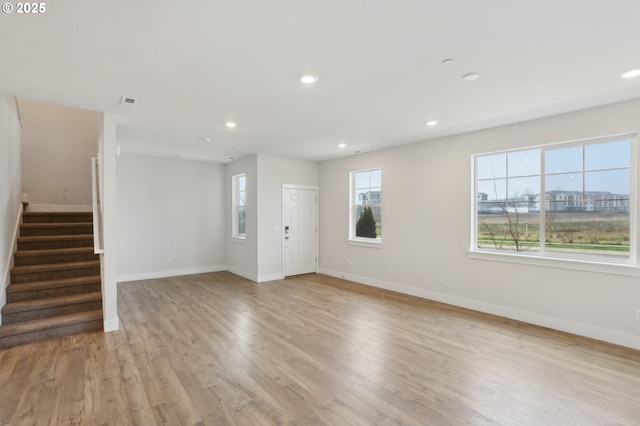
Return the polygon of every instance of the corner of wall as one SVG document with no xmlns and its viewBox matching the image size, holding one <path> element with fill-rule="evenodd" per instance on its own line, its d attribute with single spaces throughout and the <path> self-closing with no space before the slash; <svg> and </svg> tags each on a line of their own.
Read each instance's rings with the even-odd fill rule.
<svg viewBox="0 0 640 426">
<path fill-rule="evenodd" d="M 4 272 L 3 279 L 0 296 L 0 309 L 6 304 L 6 290 L 10 283 L 10 276 L 11 270 L 13 266 L 13 256 L 17 249 L 17 239 L 19 236 L 20 226 L 22 217 L 23 207 L 21 203 L 16 216 L 14 230 L 12 240 L 13 241 L 11 250 L 8 253 L 8 258 L 6 262 L 6 267 Z M 0 326 L 2 323 L 2 317 L 0 312 Z"/>
</svg>

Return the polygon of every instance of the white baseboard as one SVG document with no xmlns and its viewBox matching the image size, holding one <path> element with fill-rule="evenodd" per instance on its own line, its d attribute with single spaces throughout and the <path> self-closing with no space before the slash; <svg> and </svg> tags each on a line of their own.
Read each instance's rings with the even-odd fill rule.
<svg viewBox="0 0 640 426">
<path fill-rule="evenodd" d="M 351 281 L 370 286 L 389 290 L 439 302 L 512 319 L 577 335 L 640 350 L 640 336 L 611 330 L 603 329 L 584 324 L 498 305 L 438 292 L 406 286 L 394 283 L 375 279 L 324 268 L 320 268 L 319 273 Z"/>
<path fill-rule="evenodd" d="M 223 271 L 227 270 L 226 265 L 212 265 L 210 266 L 189 268 L 168 270 L 139 273 L 118 275 L 117 280 L 118 283 L 125 282 L 170 277 L 196 274 Z"/>
<path fill-rule="evenodd" d="M 227 265 L 226 270 L 232 273 L 240 276 L 249 280 L 256 282 L 258 282 L 258 277 L 257 275 L 232 266 L 228 266 Z"/>
<path fill-rule="evenodd" d="M 103 321 L 104 332 L 110 332 L 119 330 L 119 319 L 116 315 L 116 318 L 111 319 Z"/>
<path fill-rule="evenodd" d="M 257 280 L 258 283 L 271 281 L 284 279 L 284 274 L 282 273 L 273 273 L 271 274 L 266 274 L 258 275 Z"/>
<path fill-rule="evenodd" d="M 252 273 L 235 267 L 223 265 L 214 265 L 212 266 L 169 270 L 131 274 L 122 274 L 117 277 L 118 283 L 144 280 L 162 278 L 212 272 L 228 271 L 254 282 L 265 282 L 283 279 L 284 275 L 280 273 L 257 275 Z"/>
<path fill-rule="evenodd" d="M 17 249 L 17 239 L 19 236 L 21 220 L 22 220 L 23 205 L 20 203 L 18 210 L 13 232 L 12 241 L 12 247 L 8 254 L 6 261 L 6 265 L 3 277 L 0 295 L 0 309 L 6 304 L 6 290 L 10 282 L 10 276 L 11 270 L 13 266 L 14 254 Z M 0 312 L 0 326 L 2 323 L 2 317 Z"/>
<path fill-rule="evenodd" d="M 51 204 L 28 204 L 28 211 L 33 212 L 88 212 L 92 211 L 92 205 L 87 205 L 81 204 L 77 205 L 65 204 L 61 205 Z"/>
</svg>

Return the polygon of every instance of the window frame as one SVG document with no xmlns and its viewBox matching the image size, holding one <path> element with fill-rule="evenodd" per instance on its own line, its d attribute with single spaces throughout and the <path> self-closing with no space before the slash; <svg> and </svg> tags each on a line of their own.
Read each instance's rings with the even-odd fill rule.
<svg viewBox="0 0 640 426">
<path fill-rule="evenodd" d="M 232 226 L 232 238 L 239 240 L 246 240 L 246 197 L 247 187 L 246 174 L 242 173 L 232 176 Z M 244 207 L 245 211 L 245 232 L 241 233 L 239 228 L 240 224 L 239 215 L 240 207 Z M 244 192 L 239 190 L 240 185 L 239 180 L 244 179 Z M 244 193 L 244 203 L 240 203 L 240 197 L 241 193 Z"/>
<path fill-rule="evenodd" d="M 355 180 L 357 174 L 366 172 L 379 171 L 380 173 L 380 202 L 379 206 L 380 212 L 380 217 L 382 217 L 383 206 L 382 187 L 383 183 L 382 172 L 382 167 L 375 167 L 364 169 L 349 171 L 349 230 L 348 243 L 352 245 L 379 248 L 382 246 L 382 236 L 377 236 L 376 238 L 358 237 L 355 235 L 356 231 L 356 224 L 357 220 L 356 213 L 356 208 L 362 204 L 356 204 L 356 185 Z M 369 189 L 373 188 L 369 184 Z"/>
<path fill-rule="evenodd" d="M 637 225 L 638 189 L 637 179 L 638 175 L 638 133 L 625 133 L 616 135 L 531 146 L 524 146 L 516 148 L 490 152 L 479 153 L 471 155 L 471 220 L 469 257 L 471 258 L 550 266 L 636 276 L 640 274 L 637 252 L 639 238 Z M 544 238 L 546 230 L 543 230 L 546 212 L 546 199 L 547 191 L 545 187 L 545 152 L 550 150 L 580 146 L 581 147 L 619 141 L 630 140 L 630 159 L 629 170 L 630 174 L 629 203 L 629 249 L 628 256 L 620 257 L 593 253 L 545 250 Z M 478 227 L 479 223 L 478 218 L 479 203 L 477 158 L 497 154 L 505 154 L 534 149 L 539 149 L 540 162 L 538 175 L 540 186 L 540 207 L 539 211 L 540 235 L 540 241 L 535 252 L 524 251 L 520 252 L 481 248 L 477 247 Z M 587 173 L 583 166 L 581 173 Z"/>
</svg>

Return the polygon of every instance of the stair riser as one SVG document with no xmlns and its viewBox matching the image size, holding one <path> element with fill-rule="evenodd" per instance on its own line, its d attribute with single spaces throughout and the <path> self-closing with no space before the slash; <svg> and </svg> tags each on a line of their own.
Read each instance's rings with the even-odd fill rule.
<svg viewBox="0 0 640 426">
<path fill-rule="evenodd" d="M 70 248 L 93 247 L 93 238 L 89 238 L 85 239 L 62 240 L 58 241 L 18 241 L 18 250 L 44 250 L 49 249 Z"/>
<path fill-rule="evenodd" d="M 22 273 L 17 274 L 13 272 L 11 274 L 11 283 L 21 283 L 45 280 L 50 280 L 88 276 L 100 275 L 100 267 L 98 266 L 92 267 L 73 269 L 60 270 Z"/>
<path fill-rule="evenodd" d="M 100 258 L 92 252 L 88 253 L 59 254 L 43 255 L 39 255 L 19 256 L 19 251 L 15 257 L 15 266 L 22 266 L 42 264 L 48 264 L 83 261 L 94 261 Z"/>
<path fill-rule="evenodd" d="M 36 227 L 21 225 L 20 236 L 40 236 L 63 235 L 68 235 L 91 234 L 93 231 L 93 226 L 90 224 L 86 224 L 70 227 L 66 226 Z"/>
<path fill-rule="evenodd" d="M 23 215 L 23 223 L 69 223 L 88 222 L 92 222 L 93 216 L 91 212 L 87 213 L 59 214 L 53 215 L 49 213 L 43 213 L 28 212 Z"/>
<path fill-rule="evenodd" d="M 103 320 L 95 320 L 92 321 L 80 323 L 38 331 L 8 336 L 4 337 L 0 337 L 0 349 L 8 348 L 28 343 L 41 341 L 79 334 L 85 332 L 99 331 L 103 330 Z"/>
<path fill-rule="evenodd" d="M 68 286 L 36 290 L 7 293 L 7 303 L 11 303 L 44 298 L 56 297 L 90 293 L 92 292 L 101 291 L 101 285 L 99 282 L 90 284 L 82 285 Z"/>
<path fill-rule="evenodd" d="M 38 309 L 26 311 L 10 313 L 3 313 L 2 319 L 4 324 L 9 324 L 39 319 L 55 317 L 56 316 L 91 310 L 100 309 L 102 308 L 102 300 L 88 302 L 54 307 L 50 307 L 43 309 Z"/>
</svg>

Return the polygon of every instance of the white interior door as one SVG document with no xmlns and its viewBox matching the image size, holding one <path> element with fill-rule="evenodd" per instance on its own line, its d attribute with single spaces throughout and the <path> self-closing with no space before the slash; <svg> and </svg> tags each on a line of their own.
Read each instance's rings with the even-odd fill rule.
<svg viewBox="0 0 640 426">
<path fill-rule="evenodd" d="M 283 227 L 284 249 L 284 275 L 287 276 L 317 272 L 317 189 L 305 189 L 285 187 L 283 191 Z"/>
</svg>

